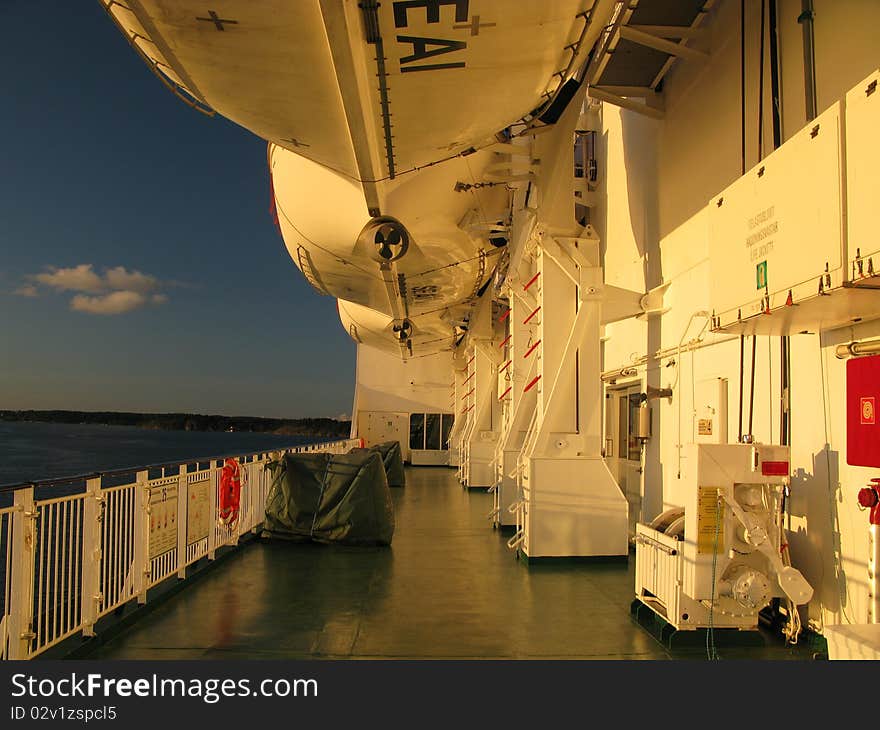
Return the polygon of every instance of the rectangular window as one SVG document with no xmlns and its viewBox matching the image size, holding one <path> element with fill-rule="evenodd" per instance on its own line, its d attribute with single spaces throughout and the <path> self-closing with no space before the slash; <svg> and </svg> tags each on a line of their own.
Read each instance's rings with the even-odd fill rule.
<svg viewBox="0 0 880 730">
<path fill-rule="evenodd" d="M 413 413 L 410 417 L 410 448 L 420 450 L 425 448 L 425 414 L 421 413 Z"/>
<path fill-rule="evenodd" d="M 441 449 L 441 416 L 437 413 L 426 414 L 425 437 L 425 449 L 437 450 Z"/>
<path fill-rule="evenodd" d="M 442 414 L 441 425 L 441 449 L 449 449 L 449 436 L 454 423 L 454 414 Z"/>
<path fill-rule="evenodd" d="M 641 393 L 635 393 L 628 396 L 629 406 L 628 441 L 628 459 L 632 461 L 638 461 L 640 458 L 640 443 L 637 437 L 641 399 Z"/>
<path fill-rule="evenodd" d="M 574 147 L 574 178 L 583 178 L 586 176 L 587 164 L 587 144 L 586 133 L 579 132 L 575 132 Z"/>
<path fill-rule="evenodd" d="M 449 437 L 454 421 L 453 414 L 425 413 L 415 413 L 410 415 L 410 448 L 416 450 L 447 450 Z"/>
<path fill-rule="evenodd" d="M 581 179 L 585 178 L 591 183 L 597 182 L 598 175 L 596 153 L 596 131 L 576 131 L 574 143 L 574 177 Z"/>
</svg>

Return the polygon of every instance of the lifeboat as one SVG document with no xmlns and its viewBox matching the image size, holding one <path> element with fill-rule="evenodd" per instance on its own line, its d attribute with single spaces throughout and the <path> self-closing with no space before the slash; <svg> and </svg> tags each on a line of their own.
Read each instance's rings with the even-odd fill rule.
<svg viewBox="0 0 880 730">
<path fill-rule="evenodd" d="M 213 11 L 187 0 L 139 0 L 125 5 L 101 0 L 130 42 L 166 84 L 201 110 L 226 116 L 269 142 L 269 162 L 279 226 L 292 259 L 315 289 L 340 299 L 340 315 L 348 331 L 406 357 L 450 347 L 474 300 L 487 284 L 502 252 L 509 202 L 504 184 L 489 174 L 498 153 L 491 151 L 510 127 L 553 123 L 578 85 L 578 74 L 616 7 L 614 0 L 315 0 L 228 3 Z"/>
<path fill-rule="evenodd" d="M 358 183 L 283 148 L 271 147 L 269 154 L 278 223 L 290 256 L 316 290 L 339 298 L 343 322 L 350 334 L 390 332 L 383 348 L 397 353 L 403 340 L 403 356 L 431 342 L 432 350 L 449 348 L 454 327 L 451 323 L 462 316 L 456 309 L 473 301 L 488 282 L 507 239 L 502 231 L 510 201 L 505 186 L 476 188 L 476 177 L 491 159 L 492 153 L 476 153 L 377 186 L 383 215 L 371 216 Z"/>
</svg>

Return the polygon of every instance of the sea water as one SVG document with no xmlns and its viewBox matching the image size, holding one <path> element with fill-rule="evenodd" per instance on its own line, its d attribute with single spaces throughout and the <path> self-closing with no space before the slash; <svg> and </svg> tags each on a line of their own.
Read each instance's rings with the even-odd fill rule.
<svg viewBox="0 0 880 730">
<path fill-rule="evenodd" d="M 192 459 L 244 454 L 315 442 L 313 438 L 262 433 L 238 432 L 207 432 L 152 430 L 129 426 L 24 422 L 0 422 L 0 485 L 64 477 L 161 463 L 165 464 Z"/>
</svg>

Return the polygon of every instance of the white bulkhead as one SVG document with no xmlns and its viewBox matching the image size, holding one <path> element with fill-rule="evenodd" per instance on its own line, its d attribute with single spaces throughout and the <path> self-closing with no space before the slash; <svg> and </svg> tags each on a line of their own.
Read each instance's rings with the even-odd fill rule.
<svg viewBox="0 0 880 730">
<path fill-rule="evenodd" d="M 602 118 L 605 159 L 599 175 L 603 200 L 594 223 L 604 246 L 605 282 L 634 289 L 667 287 L 656 316 L 617 322 L 605 328 L 603 372 L 609 411 L 616 413 L 629 392 L 645 394 L 652 416 L 651 436 L 637 449 L 632 474 L 641 505 L 638 521 L 647 524 L 667 509 L 685 506 L 692 499 L 685 486 L 689 443 L 710 440 L 700 434 L 701 424 L 726 400 L 728 442 L 751 436 L 759 444 L 780 444 L 783 415 L 790 423 L 790 477 L 785 504 L 785 528 L 792 561 L 815 591 L 808 605 L 798 610 L 804 625 L 822 633 L 827 626 L 867 622 L 873 589 L 868 574 L 868 514 L 859 507 L 857 493 L 878 471 L 846 464 L 846 367 L 835 355 L 837 345 L 880 337 L 880 292 L 864 287 L 870 254 L 877 250 L 876 235 L 861 227 L 876 218 L 864 192 L 870 179 L 875 191 L 878 173 L 876 143 L 866 144 L 862 130 L 878 128 L 866 119 L 877 93 L 871 92 L 879 60 L 876 38 L 868 29 L 880 21 L 880 6 L 872 2 L 816 2 L 812 25 L 815 37 L 816 119 L 806 115 L 802 6 L 797 0 L 779 0 L 778 7 L 781 148 L 774 153 L 769 24 L 765 18 L 763 85 L 761 81 L 761 16 L 758 4 L 745 4 L 745 77 L 741 76 L 739 2 L 717 2 L 705 18 L 706 31 L 686 43 L 703 56 L 679 58 L 656 97 L 643 89 L 631 109 L 604 104 Z M 626 417 L 605 433 L 617 454 L 636 433 Z M 781 334 L 790 334 L 790 380 L 784 389 L 781 378 Z M 707 399 L 703 381 L 727 382 L 727 395 Z M 863 276 L 859 278 L 856 248 L 860 248 Z M 759 124 L 759 93 L 763 87 L 763 113 Z M 740 334 L 746 334 L 741 369 Z"/>
<path fill-rule="evenodd" d="M 627 554 L 629 531 L 656 540 L 658 570 L 676 570 L 677 540 L 648 526 L 668 510 L 685 510 L 675 534 L 694 544 L 695 487 L 718 487 L 695 477 L 694 458 L 734 442 L 785 455 L 787 474 L 774 474 L 772 494 L 784 526 L 775 537 L 808 582 L 782 591 L 803 608 L 790 608 L 789 630 L 876 621 L 876 577 L 867 577 L 869 530 L 856 493 L 877 470 L 847 464 L 846 370 L 837 346 L 880 338 L 880 293 L 875 286 L 878 98 L 877 2 L 815 0 L 815 13 L 804 12 L 800 0 L 777 0 L 765 19 L 760 4 L 718 0 L 667 2 L 596 0 L 318 0 L 237 4 L 215 18 L 191 1 L 135 0 L 107 8 L 165 82 L 200 108 L 217 111 L 266 139 L 280 230 L 293 260 L 316 290 L 337 297 L 342 325 L 359 346 L 354 433 L 408 441 L 407 454 L 433 464 L 446 457 L 427 455 L 439 429 L 464 485 L 495 490 L 491 523 L 518 528 L 509 544 L 529 557 Z M 753 565 L 710 585 L 755 608 L 774 591 Z M 715 605 L 713 592 L 691 585 L 697 613 Z M 644 580 L 637 591 L 667 590 Z M 681 608 L 674 590 L 661 600 Z M 730 625 L 753 625 L 753 612 Z"/>
</svg>

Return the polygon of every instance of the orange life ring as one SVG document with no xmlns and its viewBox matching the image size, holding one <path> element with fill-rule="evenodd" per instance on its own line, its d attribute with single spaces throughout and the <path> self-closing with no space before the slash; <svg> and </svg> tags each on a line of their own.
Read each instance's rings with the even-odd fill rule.
<svg viewBox="0 0 880 730">
<path fill-rule="evenodd" d="M 233 528 L 239 518 L 241 487 L 241 468 L 237 460 L 232 458 L 227 458 L 221 471 L 219 491 L 219 519 L 221 524 L 229 528 Z"/>
</svg>

